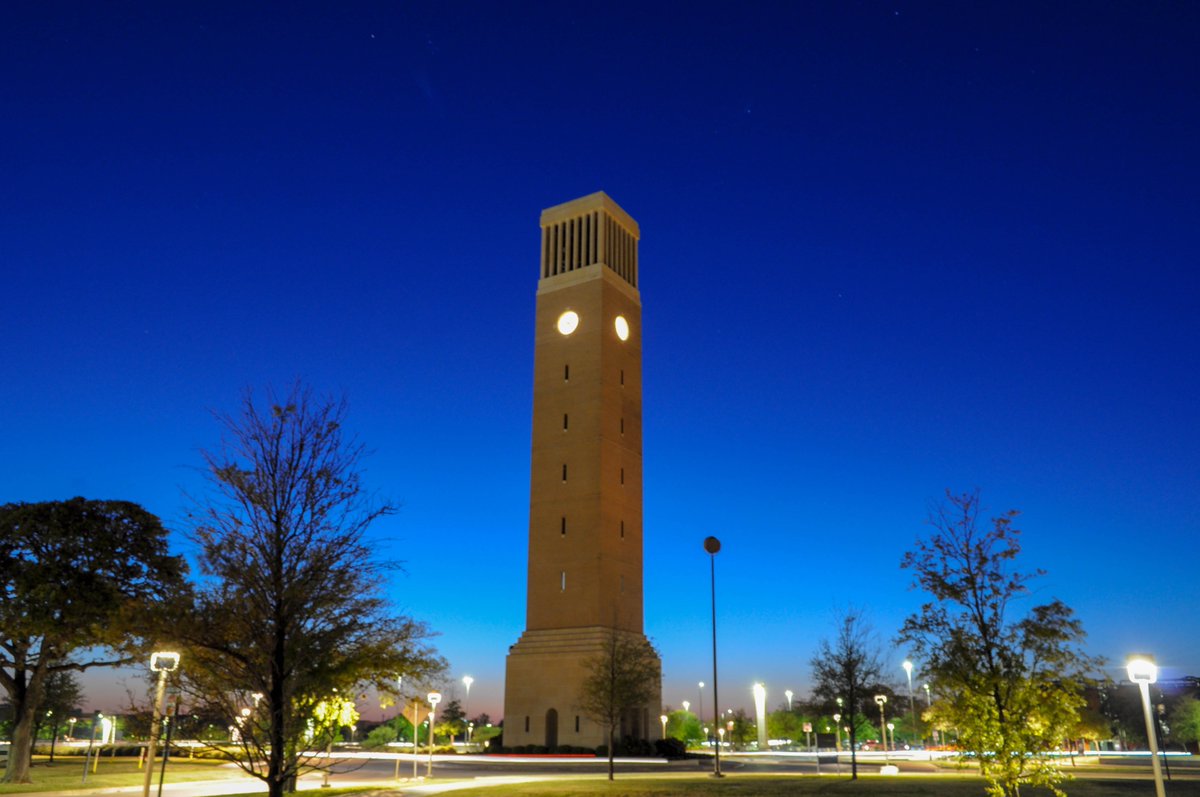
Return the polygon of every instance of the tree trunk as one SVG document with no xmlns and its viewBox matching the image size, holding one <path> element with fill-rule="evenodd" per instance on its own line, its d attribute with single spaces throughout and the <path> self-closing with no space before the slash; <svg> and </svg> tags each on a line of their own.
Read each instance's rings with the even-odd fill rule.
<svg viewBox="0 0 1200 797">
<path fill-rule="evenodd" d="M 614 739 L 615 739 L 612 725 L 611 727 L 610 725 L 608 737 L 608 780 L 614 780 Z"/>
<path fill-rule="evenodd" d="M 14 722 L 11 746 L 9 750 L 8 763 L 3 782 L 23 784 L 31 783 L 30 766 L 33 743 L 33 730 L 35 723 L 35 708 L 32 701 L 26 698 L 19 707 L 14 704 Z"/>
<path fill-rule="evenodd" d="M 849 738 L 851 754 L 851 779 L 856 781 L 857 777 L 856 733 L 856 724 L 853 713 L 851 711 Z"/>
</svg>

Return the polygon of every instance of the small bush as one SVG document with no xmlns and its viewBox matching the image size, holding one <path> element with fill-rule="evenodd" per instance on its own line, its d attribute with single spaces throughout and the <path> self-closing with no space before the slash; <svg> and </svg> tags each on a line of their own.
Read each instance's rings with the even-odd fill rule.
<svg viewBox="0 0 1200 797">
<path fill-rule="evenodd" d="M 681 740 L 673 738 L 655 740 L 654 745 L 656 754 L 662 757 L 670 759 L 686 758 L 687 752 L 685 743 Z"/>
</svg>

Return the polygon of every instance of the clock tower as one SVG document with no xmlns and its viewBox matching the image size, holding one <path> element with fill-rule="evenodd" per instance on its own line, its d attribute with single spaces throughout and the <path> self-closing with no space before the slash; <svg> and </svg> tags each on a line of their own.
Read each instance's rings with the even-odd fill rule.
<svg viewBox="0 0 1200 797">
<path fill-rule="evenodd" d="M 587 660 L 602 652 L 614 633 L 644 639 L 642 589 L 642 445 L 641 306 L 638 288 L 638 224 L 606 194 L 599 192 L 547 209 L 541 213 L 541 252 L 535 316 L 533 412 L 526 629 L 507 657 L 504 718 L 504 746 L 532 745 L 593 747 L 607 743 L 607 730 L 580 713 L 578 696 Z M 616 736 L 651 739 L 660 708 L 657 702 L 626 713 Z"/>
</svg>

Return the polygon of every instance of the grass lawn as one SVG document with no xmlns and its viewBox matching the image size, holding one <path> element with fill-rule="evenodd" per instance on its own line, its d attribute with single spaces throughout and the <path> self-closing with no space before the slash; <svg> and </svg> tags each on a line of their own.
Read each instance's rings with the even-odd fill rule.
<svg viewBox="0 0 1200 797">
<path fill-rule="evenodd" d="M 139 785 L 143 783 L 144 771 L 137 768 L 137 757 L 102 757 L 94 774 L 89 770 L 86 784 L 82 780 L 85 759 L 81 756 L 63 757 L 57 755 L 52 765 L 45 757 L 39 756 L 34 759 L 31 774 L 33 784 L 14 784 L 0 783 L 0 794 L 14 794 L 36 792 L 92 789 Z M 241 770 L 219 761 L 171 757 L 168 764 L 165 783 L 175 783 L 187 781 L 212 780 L 241 777 Z M 157 785 L 161 760 L 156 763 L 153 783 Z"/>
<path fill-rule="evenodd" d="M 984 782 L 978 777 L 937 776 L 861 777 L 855 782 L 847 778 L 765 775 L 733 775 L 718 780 L 707 776 L 649 777 L 631 776 L 621 777 L 619 773 L 614 782 L 589 778 L 503 785 L 457 790 L 447 793 L 453 797 L 503 797 L 530 795 L 544 797 L 575 797 L 579 795 L 602 795 L 609 797 L 684 797 L 715 795 L 739 795 L 743 797 L 883 797 L 985 797 Z M 1065 783 L 1064 789 L 1069 797 L 1154 797 L 1154 783 L 1147 779 L 1082 779 Z M 1179 781 L 1169 785 L 1167 797 L 1200 797 L 1200 780 Z M 1054 797 L 1050 791 L 1043 789 L 1024 789 L 1022 797 Z"/>
</svg>

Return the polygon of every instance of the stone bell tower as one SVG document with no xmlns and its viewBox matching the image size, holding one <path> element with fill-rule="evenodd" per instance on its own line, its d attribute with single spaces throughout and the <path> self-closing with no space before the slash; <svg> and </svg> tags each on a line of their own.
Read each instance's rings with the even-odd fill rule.
<svg viewBox="0 0 1200 797">
<path fill-rule="evenodd" d="M 504 745 L 595 746 L 607 743 L 606 730 L 582 715 L 577 706 L 584 661 L 598 653 L 613 633 L 643 637 L 641 302 L 638 290 L 638 224 L 606 194 L 599 192 L 547 209 L 541 213 L 541 253 L 535 317 L 533 414 L 526 629 L 507 657 L 504 718 Z M 654 738 L 660 701 L 627 714 L 617 737 Z"/>
</svg>

